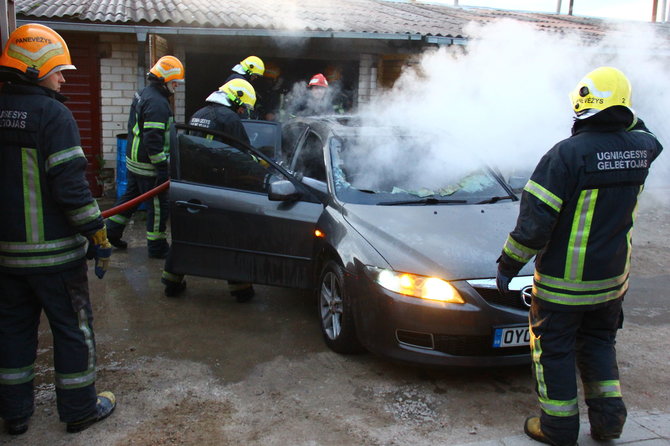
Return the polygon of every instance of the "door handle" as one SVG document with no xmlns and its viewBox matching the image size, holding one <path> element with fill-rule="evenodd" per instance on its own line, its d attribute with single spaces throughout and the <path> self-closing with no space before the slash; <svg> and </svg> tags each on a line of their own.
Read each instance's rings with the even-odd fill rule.
<svg viewBox="0 0 670 446">
<path fill-rule="evenodd" d="M 176 201 L 175 203 L 177 207 L 182 207 L 186 208 L 191 211 L 201 210 L 208 209 L 208 206 L 204 204 L 199 203 L 190 201 Z"/>
</svg>

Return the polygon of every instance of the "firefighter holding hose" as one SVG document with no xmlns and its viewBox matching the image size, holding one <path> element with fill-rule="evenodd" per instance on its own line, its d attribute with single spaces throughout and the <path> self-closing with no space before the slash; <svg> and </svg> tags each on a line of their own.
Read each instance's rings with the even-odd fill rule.
<svg viewBox="0 0 670 446">
<path fill-rule="evenodd" d="M 126 160 L 128 179 L 127 189 L 120 199 L 115 203 L 115 207 L 127 202 L 169 180 L 169 156 L 171 142 L 174 138 L 173 114 L 168 98 L 173 95 L 178 85 L 184 82 L 184 66 L 176 57 L 167 55 L 159 59 L 147 75 L 148 85 L 135 94 L 131 107 L 128 125 L 128 145 Z M 151 258 L 166 258 L 169 250 L 166 231 L 169 205 L 166 191 L 154 196 L 149 204 L 147 212 L 146 230 L 148 254 Z M 136 208 L 132 207 L 108 218 L 106 222 L 109 239 L 112 245 L 120 249 L 125 249 L 128 244 L 121 237 Z"/>
<path fill-rule="evenodd" d="M 0 415 L 10 436 L 26 433 L 35 408 L 33 390 L 38 342 L 38 327 L 42 310 L 49 321 L 53 337 L 53 356 L 58 414 L 68 432 L 78 432 L 109 416 L 115 408 L 115 396 L 110 392 L 96 393 L 95 341 L 92 326 L 92 312 L 87 279 L 86 254 L 95 259 L 95 274 L 101 279 L 105 274 L 111 251 L 101 213 L 89 190 L 85 175 L 87 161 L 81 147 L 79 130 L 71 112 L 61 103 L 66 99 L 58 92 L 65 81 L 63 70 L 74 70 L 67 45 L 60 35 L 43 24 L 26 24 L 12 32 L 0 59 L 0 79 L 6 82 L 0 95 L 0 244 Z"/>
</svg>

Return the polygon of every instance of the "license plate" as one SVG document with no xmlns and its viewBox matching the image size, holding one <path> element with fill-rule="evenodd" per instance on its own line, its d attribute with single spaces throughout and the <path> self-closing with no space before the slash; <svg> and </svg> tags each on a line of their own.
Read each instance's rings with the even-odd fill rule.
<svg viewBox="0 0 670 446">
<path fill-rule="evenodd" d="M 513 347 L 518 346 L 529 345 L 530 341 L 530 334 L 528 326 L 514 326 L 510 327 L 497 327 L 494 332 L 493 347 L 496 348 Z"/>
</svg>

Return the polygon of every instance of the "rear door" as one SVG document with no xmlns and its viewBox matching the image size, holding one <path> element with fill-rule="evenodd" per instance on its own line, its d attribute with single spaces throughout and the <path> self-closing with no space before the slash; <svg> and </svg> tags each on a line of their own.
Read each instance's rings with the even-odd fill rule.
<svg viewBox="0 0 670 446">
<path fill-rule="evenodd" d="M 178 135 L 178 142 L 172 158 L 173 169 L 170 184 L 170 202 L 173 268 L 175 273 L 300 288 L 311 288 L 314 249 L 314 228 L 324 208 L 307 188 L 274 164 L 269 158 L 257 153 L 253 156 L 242 147 L 236 147 L 214 140 L 182 134 Z M 303 199 L 292 202 L 278 202 L 267 199 L 269 182 L 286 178 L 302 190 Z"/>
</svg>

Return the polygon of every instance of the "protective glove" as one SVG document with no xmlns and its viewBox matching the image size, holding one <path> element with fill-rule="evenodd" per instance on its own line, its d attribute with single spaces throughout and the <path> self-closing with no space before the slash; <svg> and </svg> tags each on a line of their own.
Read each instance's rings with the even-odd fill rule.
<svg viewBox="0 0 670 446">
<path fill-rule="evenodd" d="M 89 239 L 89 245 L 87 255 L 87 259 L 95 259 L 95 269 L 94 267 L 95 274 L 99 279 L 103 278 L 107 270 L 112 251 L 112 247 L 109 241 L 108 242 L 106 227 L 104 227 L 91 235 Z"/>
<path fill-rule="evenodd" d="M 496 281 L 496 285 L 498 290 L 500 294 L 505 295 L 509 293 L 509 285 L 513 277 L 507 276 L 502 270 L 502 266 L 499 264 L 497 272 Z"/>
</svg>

